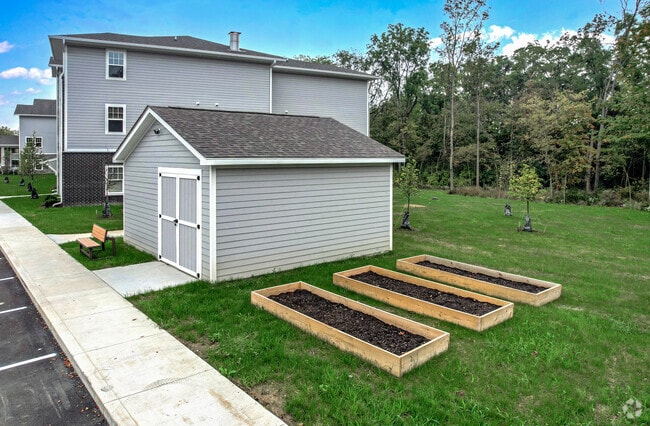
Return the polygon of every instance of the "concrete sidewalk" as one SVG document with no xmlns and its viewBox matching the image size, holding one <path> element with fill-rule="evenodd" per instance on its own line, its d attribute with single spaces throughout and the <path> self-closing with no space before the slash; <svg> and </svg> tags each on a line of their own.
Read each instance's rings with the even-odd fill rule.
<svg viewBox="0 0 650 426">
<path fill-rule="evenodd" d="M 201 424 L 220 425 L 280 425 L 284 423 L 165 331 L 161 329 L 101 279 L 68 255 L 53 241 L 0 201 L 0 246 L 45 320 L 110 424 L 129 425 Z"/>
</svg>

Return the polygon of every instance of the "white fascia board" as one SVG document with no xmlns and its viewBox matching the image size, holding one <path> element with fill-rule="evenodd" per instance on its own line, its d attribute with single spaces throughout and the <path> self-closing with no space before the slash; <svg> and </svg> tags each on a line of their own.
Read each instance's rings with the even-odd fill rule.
<svg viewBox="0 0 650 426">
<path fill-rule="evenodd" d="M 374 76 L 367 74 L 366 75 L 362 74 L 349 73 L 342 71 L 318 70 L 320 69 L 307 68 L 293 67 L 280 65 L 276 65 L 272 68 L 277 71 L 292 74 L 301 74 L 318 75 L 341 78 L 353 79 L 370 81 L 379 79 L 379 77 Z"/>
<path fill-rule="evenodd" d="M 27 113 L 29 114 L 13 114 L 21 117 L 32 117 L 51 118 L 56 118 L 56 115 L 46 114 L 33 114 Z"/>
<path fill-rule="evenodd" d="M 115 149 L 105 148 L 94 148 L 90 149 L 79 148 L 75 149 L 68 149 L 63 152 L 68 153 L 111 153 L 115 152 Z"/>
<path fill-rule="evenodd" d="M 187 149 L 198 159 L 201 165 L 206 160 L 199 152 L 180 136 L 177 132 L 149 107 L 145 111 L 132 128 L 118 148 L 113 157 L 113 161 L 117 163 L 123 163 L 133 151 L 149 129 L 155 123 L 163 127 Z"/>
<path fill-rule="evenodd" d="M 75 42 L 81 45 L 121 48 L 127 49 L 129 48 L 144 51 L 155 51 L 172 52 L 186 55 L 206 57 L 213 57 L 227 59 L 239 59 L 244 61 L 268 63 L 271 64 L 275 61 L 286 61 L 286 59 L 279 57 L 272 57 L 258 56 L 253 54 L 220 52 L 185 48 L 134 43 L 112 41 L 104 40 L 90 39 L 74 37 L 59 37 L 66 42 Z"/>
<path fill-rule="evenodd" d="M 118 147 L 113 156 L 113 161 L 117 163 L 123 163 L 126 159 L 133 151 L 144 135 L 147 129 L 155 122 L 155 118 L 150 114 L 151 112 L 148 106 L 145 111 L 133 126 L 123 141 Z"/>
<path fill-rule="evenodd" d="M 366 165 L 377 164 L 382 164 L 405 163 L 405 158 L 325 158 L 323 159 L 315 158 L 223 158 L 221 159 L 206 159 L 200 163 L 201 165 L 216 166 L 271 166 L 294 165 L 357 165 L 362 164 Z"/>
</svg>

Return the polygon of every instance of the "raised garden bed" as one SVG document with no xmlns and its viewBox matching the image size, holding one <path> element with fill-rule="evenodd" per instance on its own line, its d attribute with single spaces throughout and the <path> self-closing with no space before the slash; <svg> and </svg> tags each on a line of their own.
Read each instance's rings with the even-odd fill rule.
<svg viewBox="0 0 650 426">
<path fill-rule="evenodd" d="M 332 276 L 335 284 L 380 301 L 403 309 L 457 324 L 480 332 L 513 317 L 514 307 L 512 303 L 491 297 L 467 291 L 404 274 L 374 266 L 366 266 L 336 273 Z"/>
<path fill-rule="evenodd" d="M 448 349 L 449 333 L 386 312 L 315 287 L 303 282 L 296 282 L 251 292 L 251 303 L 330 343 L 344 351 L 352 353 L 360 357 L 398 377 Z M 340 330 L 344 325 L 352 326 L 348 333 Z M 406 344 L 410 349 L 405 350 L 397 348 Z M 349 333 L 363 335 L 357 338 Z M 382 349 L 378 344 L 391 349 Z M 331 322 L 335 325 L 329 325 L 323 321 Z M 403 352 L 399 355 L 390 351 Z M 286 306 L 292 304 L 296 309 Z M 308 313 L 298 312 L 306 309 Z M 322 321 L 313 317 L 320 317 Z"/>
<path fill-rule="evenodd" d="M 397 269 L 427 278 L 465 288 L 470 290 L 516 302 L 537 306 L 543 305 L 560 297 L 562 288 L 560 284 L 535 279 L 523 276 L 517 275 L 428 255 L 420 255 L 397 260 Z"/>
</svg>

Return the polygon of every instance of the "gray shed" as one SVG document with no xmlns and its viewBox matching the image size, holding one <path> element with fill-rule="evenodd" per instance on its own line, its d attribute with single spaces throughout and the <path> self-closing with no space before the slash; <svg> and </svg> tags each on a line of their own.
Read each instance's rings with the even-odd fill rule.
<svg viewBox="0 0 650 426">
<path fill-rule="evenodd" d="M 124 223 L 125 241 L 194 276 L 211 281 L 245 277 L 350 257 L 374 254 L 392 250 L 392 182 L 393 164 L 405 162 L 402 155 L 331 118 L 151 106 L 146 108 L 115 153 L 113 161 L 124 164 Z"/>
</svg>

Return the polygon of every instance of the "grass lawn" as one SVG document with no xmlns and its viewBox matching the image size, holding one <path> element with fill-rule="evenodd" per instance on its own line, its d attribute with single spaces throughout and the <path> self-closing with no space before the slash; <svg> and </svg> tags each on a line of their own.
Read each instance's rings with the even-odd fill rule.
<svg viewBox="0 0 650 426">
<path fill-rule="evenodd" d="M 31 195 L 27 190 L 28 177 L 25 181 L 25 186 L 20 186 L 19 183 L 21 179 L 21 175 L 0 175 L 0 196 Z M 37 175 L 34 181 L 34 186 L 39 194 L 39 196 L 43 197 L 51 192 L 52 189 L 56 187 L 56 176 L 53 174 L 46 174 L 42 175 Z M 4 183 L 5 176 L 9 178 L 9 183 Z"/>
<path fill-rule="evenodd" d="M 122 211 L 122 205 L 111 204 L 111 211 L 113 216 L 109 218 L 102 218 L 102 211 L 103 205 L 78 206 L 49 208 L 41 208 L 44 196 L 38 199 L 24 198 L 10 198 L 1 200 L 44 233 L 49 234 L 65 234 L 90 233 L 94 222 L 108 230 L 118 230 L 123 228 Z"/>
<path fill-rule="evenodd" d="M 393 252 L 373 257 L 351 259 L 219 284 L 199 282 L 130 298 L 144 313 L 199 353 L 204 359 L 291 424 L 469 424 L 626 424 L 622 406 L 630 397 L 639 400 L 645 408 L 637 424 L 650 422 L 650 213 L 631 210 L 532 203 L 530 212 L 536 233 L 515 232 L 518 224 L 523 225 L 524 203 L 512 201 L 513 217 L 503 216 L 504 200 L 456 196 L 434 191 L 422 191 L 412 202 L 424 207 L 412 208 L 410 222 L 415 231 L 395 230 Z M 424 253 L 563 284 L 562 298 L 540 308 L 516 304 L 514 318 L 480 334 L 449 323 L 401 311 L 332 286 L 333 272 L 369 264 L 394 269 L 396 259 Z M 450 332 L 450 349 L 399 379 L 302 331 L 250 304 L 250 290 L 301 280 Z M 396 196 L 394 224 L 398 228 L 404 200 Z"/>
<path fill-rule="evenodd" d="M 112 242 L 106 242 L 106 251 L 96 251 L 93 260 L 91 260 L 79 251 L 79 244 L 76 242 L 72 242 L 61 244 L 61 248 L 78 261 L 90 270 L 94 270 L 143 263 L 157 260 L 154 256 L 140 251 L 133 247 L 124 243 L 123 238 L 119 237 L 116 240 L 116 256 L 112 256 Z"/>
</svg>

